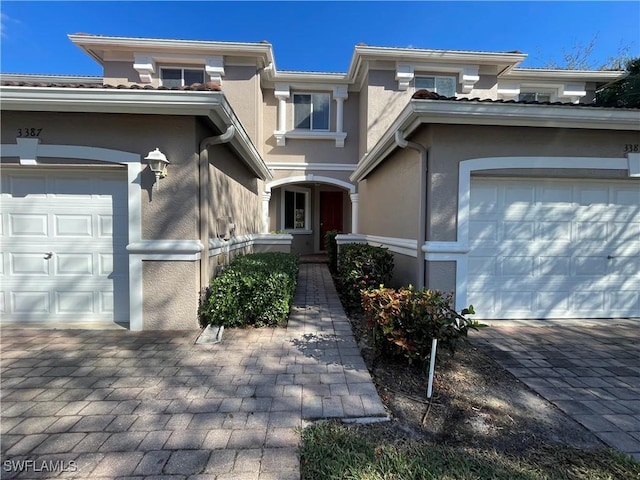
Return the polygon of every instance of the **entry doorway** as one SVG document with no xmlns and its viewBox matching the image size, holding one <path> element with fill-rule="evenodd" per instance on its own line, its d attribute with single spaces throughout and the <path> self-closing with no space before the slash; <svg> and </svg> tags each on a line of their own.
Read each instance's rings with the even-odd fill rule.
<svg viewBox="0 0 640 480">
<path fill-rule="evenodd" d="M 339 191 L 320 191 L 320 251 L 326 251 L 325 240 L 325 235 L 328 231 L 335 230 L 342 232 L 344 227 L 343 224 L 343 192 Z"/>
</svg>

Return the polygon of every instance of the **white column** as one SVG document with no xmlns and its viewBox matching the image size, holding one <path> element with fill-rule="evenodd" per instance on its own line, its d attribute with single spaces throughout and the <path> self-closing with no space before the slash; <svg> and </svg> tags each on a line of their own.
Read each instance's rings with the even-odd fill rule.
<svg viewBox="0 0 640 480">
<path fill-rule="evenodd" d="M 351 204 L 351 234 L 358 234 L 358 195 L 359 194 L 355 193 L 350 194 Z"/>
<path fill-rule="evenodd" d="M 269 217 L 269 205 L 271 196 L 271 192 L 264 192 L 262 195 L 262 215 L 263 229 L 263 233 L 269 233 L 269 228 L 270 224 Z"/>
<path fill-rule="evenodd" d="M 287 130 L 287 100 L 290 96 L 290 90 L 289 85 L 283 84 L 276 84 L 275 91 L 275 97 L 279 100 L 278 109 L 278 122 L 277 129 L 274 133 L 277 141 L 278 146 L 285 146 L 285 134 Z"/>
<path fill-rule="evenodd" d="M 337 109 L 336 110 L 336 132 L 338 133 L 342 133 L 343 131 L 343 109 L 344 99 L 342 98 L 336 98 Z"/>
<path fill-rule="evenodd" d="M 344 124 L 343 117 L 344 117 L 343 110 L 344 101 L 348 98 L 348 92 L 346 86 L 333 87 L 333 96 L 337 106 L 336 111 L 336 133 L 343 133 L 344 128 Z"/>
</svg>

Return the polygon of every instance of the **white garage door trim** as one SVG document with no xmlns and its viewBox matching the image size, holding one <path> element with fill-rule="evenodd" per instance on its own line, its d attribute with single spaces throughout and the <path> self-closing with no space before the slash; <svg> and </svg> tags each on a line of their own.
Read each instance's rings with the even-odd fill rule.
<svg viewBox="0 0 640 480">
<path fill-rule="evenodd" d="M 141 155 L 117 150 L 94 147 L 66 145 L 41 145 L 39 139 L 17 139 L 16 144 L 1 144 L 0 149 L 0 156 L 5 157 L 19 157 L 21 165 L 31 165 L 38 166 L 38 158 L 57 158 L 63 163 L 73 164 L 68 160 L 90 160 L 123 165 L 127 166 L 128 202 L 128 242 L 132 243 L 141 240 L 141 187 L 139 181 L 139 176 L 143 166 L 141 162 Z M 129 255 L 129 325 L 131 330 L 142 330 L 142 293 L 143 289 L 142 276 L 142 259 L 136 256 Z"/>
<path fill-rule="evenodd" d="M 503 169 L 528 169 L 532 168 L 553 169 L 601 169 L 625 171 L 631 177 L 640 177 L 640 154 L 627 154 L 626 158 L 589 157 L 489 157 L 466 160 L 459 163 L 457 240 L 452 242 L 425 242 L 422 248 L 426 261 L 453 261 L 456 265 L 456 308 L 459 310 L 468 306 L 467 299 L 467 293 L 469 238 L 469 200 L 471 185 L 471 173 L 477 171 Z"/>
</svg>

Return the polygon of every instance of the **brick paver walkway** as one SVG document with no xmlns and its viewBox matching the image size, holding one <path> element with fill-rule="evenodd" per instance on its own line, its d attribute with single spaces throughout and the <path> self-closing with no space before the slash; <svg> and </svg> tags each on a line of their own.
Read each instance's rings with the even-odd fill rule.
<svg viewBox="0 0 640 480">
<path fill-rule="evenodd" d="M 591 431 L 607 444 L 640 459 L 640 325 L 636 321 L 622 323 L 613 321 L 606 325 L 596 326 L 572 326 L 568 320 L 566 325 L 545 327 L 509 326 L 496 326 L 476 332 L 469 338 L 497 361 L 517 378 Z"/>
<path fill-rule="evenodd" d="M 145 332 L 76 330 L 2 329 L 2 363 L 1 458 L 2 478 L 90 478 L 94 480 L 120 478 L 153 479 L 299 479 L 298 430 L 305 420 L 330 417 L 380 419 L 387 416 L 360 354 L 325 265 L 302 265 L 295 302 L 287 329 L 226 330 L 221 345 L 194 345 L 197 332 Z"/>
</svg>

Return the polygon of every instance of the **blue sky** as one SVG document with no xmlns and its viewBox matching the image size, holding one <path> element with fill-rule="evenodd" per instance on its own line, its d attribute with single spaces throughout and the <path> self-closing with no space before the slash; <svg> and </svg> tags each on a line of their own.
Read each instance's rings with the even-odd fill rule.
<svg viewBox="0 0 640 480">
<path fill-rule="evenodd" d="M 343 72 L 348 69 L 354 46 L 361 42 L 374 46 L 386 46 L 489 51 L 519 50 L 530 55 L 522 67 L 544 66 L 549 61 L 561 62 L 562 51 L 572 51 L 575 45 L 586 45 L 594 39 L 596 44 L 591 57 L 594 67 L 606 62 L 608 56 L 615 56 L 621 47 L 628 46 L 630 56 L 640 56 L 640 1 L 604 2 L 471 2 L 364 2 L 260 2 L 114 1 L 95 1 L 39 2 L 2 0 L 0 7 L 2 17 L 0 71 L 7 73 L 101 75 L 101 67 L 68 40 L 67 35 L 80 32 L 103 35 L 225 41 L 259 42 L 266 39 L 272 44 L 278 69 Z"/>
</svg>

